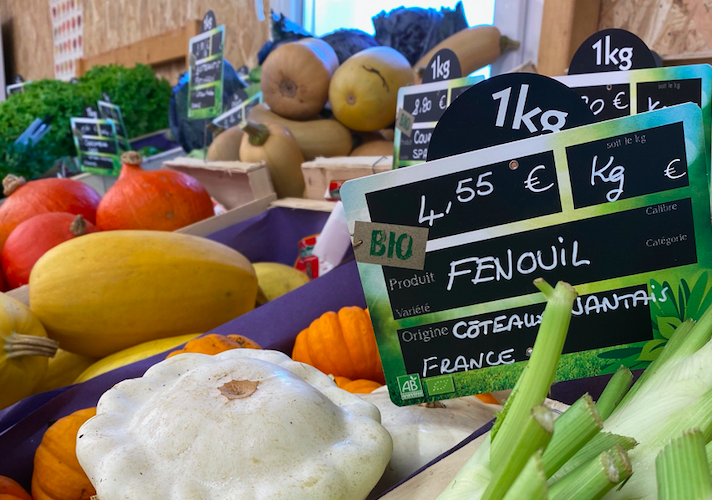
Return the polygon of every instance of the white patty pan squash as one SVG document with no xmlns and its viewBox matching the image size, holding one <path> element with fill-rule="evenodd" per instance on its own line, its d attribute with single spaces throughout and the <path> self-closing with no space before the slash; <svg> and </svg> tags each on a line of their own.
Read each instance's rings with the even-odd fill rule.
<svg viewBox="0 0 712 500">
<path fill-rule="evenodd" d="M 390 399 L 387 387 L 383 386 L 368 394 L 360 394 L 361 398 L 377 406 L 381 414 L 382 423 L 392 436 L 393 442 L 393 453 L 382 479 L 374 493 L 380 493 L 404 479 L 435 458 L 455 446 L 493 418 L 502 406 L 485 403 L 473 396 L 443 400 L 430 407 L 425 405 L 417 405 L 398 407 Z"/>
<path fill-rule="evenodd" d="M 214 356 L 188 353 L 172 357 L 152 367 L 140 378 L 123 381 L 106 392 L 99 400 L 96 416 L 85 423 L 77 434 L 77 458 L 95 487 L 100 500 L 227 500 L 258 499 L 311 500 L 364 499 L 379 480 L 391 456 L 392 442 L 390 435 L 380 423 L 380 414 L 375 406 L 337 387 L 331 379 L 311 366 L 296 362 L 276 351 L 235 349 Z"/>
</svg>

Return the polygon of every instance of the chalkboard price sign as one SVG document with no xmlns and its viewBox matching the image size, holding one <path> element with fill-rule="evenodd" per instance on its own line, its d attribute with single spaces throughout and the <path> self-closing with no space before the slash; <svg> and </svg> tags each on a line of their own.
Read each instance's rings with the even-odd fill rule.
<svg viewBox="0 0 712 500">
<path fill-rule="evenodd" d="M 189 69 L 188 118 L 195 119 L 211 118 L 219 115 L 222 111 L 223 77 L 224 25 L 216 26 L 214 14 L 210 10 L 203 20 L 203 32 L 189 40 Z"/>
<path fill-rule="evenodd" d="M 453 79 L 458 79 L 462 77 L 462 72 L 460 64 L 456 54 L 451 50 L 446 48 L 440 50 L 432 57 L 423 73 L 422 83 L 428 83 Z"/>
<path fill-rule="evenodd" d="M 123 150 L 117 137 L 116 122 L 111 119 L 87 118 L 72 118 L 70 121 L 75 145 L 82 171 L 106 175 L 119 175 L 121 167 L 120 156 Z"/>
<path fill-rule="evenodd" d="M 396 168 L 417 164 L 426 161 L 431 136 L 436 124 L 453 101 L 466 90 L 470 88 L 476 83 L 482 81 L 483 76 L 458 78 L 399 88 L 396 118 L 396 127 L 394 139 L 394 164 Z M 454 66 L 448 66 L 448 72 L 454 71 Z"/>
<path fill-rule="evenodd" d="M 99 101 L 97 102 L 99 114 L 105 120 L 111 120 L 115 123 L 116 131 L 116 135 L 120 146 L 123 150 L 127 151 L 131 149 L 128 132 L 127 132 L 120 107 L 108 101 Z"/>
<path fill-rule="evenodd" d="M 666 107 L 691 102 L 702 108 L 705 144 L 708 152 L 712 152 L 711 135 L 712 107 L 710 100 L 710 93 L 702 90 L 712 88 L 712 68 L 707 64 L 647 69 L 566 76 L 555 78 L 579 94 L 592 111 L 595 121 L 603 121 L 613 118 L 662 109 Z M 636 97 L 631 100 L 632 94 Z"/>
<path fill-rule="evenodd" d="M 703 282 L 712 268 L 712 232 L 707 178 L 708 160 L 704 144 L 701 110 L 692 103 L 525 139 L 346 182 L 340 191 L 352 233 L 357 221 L 428 230 L 423 269 L 378 265 L 356 257 L 391 397 L 397 405 L 410 404 L 513 387 L 534 341 L 546 300 L 531 283 L 538 276 L 552 283 L 563 279 L 575 286 L 580 295 L 575 303 L 571 327 L 557 375 L 558 380 L 612 373 L 621 364 L 634 368 L 645 367 L 648 342 L 659 343 L 661 310 L 677 291 Z M 419 379 L 424 390 L 418 397 L 402 392 L 399 378 Z M 432 381 L 445 379 L 449 389 L 438 390 Z"/>
<path fill-rule="evenodd" d="M 213 120 L 214 124 L 224 128 L 228 128 L 236 126 L 240 126 L 245 123 L 250 110 L 262 102 L 262 93 L 260 92 L 247 99 L 246 94 L 244 101 L 241 96 L 237 99 L 233 99 L 231 109 L 222 114 Z"/>
</svg>

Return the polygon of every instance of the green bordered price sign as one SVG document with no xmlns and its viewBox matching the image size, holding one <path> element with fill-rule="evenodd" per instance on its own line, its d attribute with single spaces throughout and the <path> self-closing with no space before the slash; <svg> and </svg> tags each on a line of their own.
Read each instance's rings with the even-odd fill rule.
<svg viewBox="0 0 712 500">
<path fill-rule="evenodd" d="M 579 293 L 563 355 L 556 376 L 559 381 L 614 372 L 621 365 L 641 369 L 655 358 L 674 328 L 687 318 L 697 318 L 712 301 L 712 233 L 707 178 L 708 163 L 700 107 L 691 103 L 531 138 L 346 182 L 342 188 L 342 198 L 354 240 L 356 257 L 391 397 L 398 406 L 512 388 L 533 345 L 546 300 L 531 283 L 536 278 L 573 283 Z"/>
<path fill-rule="evenodd" d="M 710 92 L 712 88 L 712 66 L 705 64 L 626 71 L 616 71 L 601 73 L 574 75 L 554 78 L 576 91 L 588 105 L 597 121 L 602 121 L 660 109 L 688 102 L 694 103 L 702 109 L 704 133 L 708 154 L 712 153 L 711 136 L 712 108 Z"/>
<path fill-rule="evenodd" d="M 262 93 L 258 91 L 258 93 L 247 99 L 238 103 L 230 109 L 213 120 L 214 124 L 227 129 L 235 126 L 239 126 L 245 123 L 250 110 L 262 102 Z"/>
<path fill-rule="evenodd" d="M 224 24 L 206 31 L 190 39 L 189 50 L 189 70 L 188 117 L 192 119 L 200 119 L 216 117 L 222 112 L 223 90 L 223 61 L 224 39 L 225 32 Z"/>
<path fill-rule="evenodd" d="M 476 83 L 482 81 L 484 77 L 478 76 L 453 79 L 412 86 L 402 87 L 398 93 L 395 134 L 394 139 L 394 164 L 396 168 L 418 164 L 427 160 L 428 148 L 433 131 L 439 119 L 454 100 Z"/>
<path fill-rule="evenodd" d="M 82 171 L 103 175 L 119 175 L 121 167 L 120 155 L 122 151 L 117 138 L 116 124 L 113 120 L 107 119 L 83 118 L 71 118 L 71 127 L 74 141 Z"/>
<path fill-rule="evenodd" d="M 115 123 L 116 129 L 116 135 L 119 142 L 119 145 L 123 150 L 128 151 L 132 149 L 128 137 L 129 137 L 124 122 L 120 107 L 109 102 L 99 100 L 101 101 L 97 101 L 98 109 L 101 118 L 111 120 Z"/>
</svg>

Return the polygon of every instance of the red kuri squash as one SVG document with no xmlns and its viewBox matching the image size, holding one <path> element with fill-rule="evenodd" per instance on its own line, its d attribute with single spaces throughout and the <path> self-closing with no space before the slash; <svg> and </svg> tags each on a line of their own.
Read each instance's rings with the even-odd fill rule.
<svg viewBox="0 0 712 500">
<path fill-rule="evenodd" d="M 96 232 L 96 227 L 81 216 L 60 212 L 55 212 L 37 215 L 21 223 L 12 231 L 0 253 L 0 262 L 7 282 L 11 289 L 16 288 L 29 282 L 30 271 L 39 258 L 47 251 L 63 242 L 84 234 Z"/>
<path fill-rule="evenodd" d="M 118 180 L 105 195 L 98 207 L 96 225 L 101 230 L 136 229 L 173 231 L 194 223 L 214 215 L 214 208 L 209 195 L 203 186 L 195 179 L 183 173 L 169 170 L 146 171 L 141 169 L 142 158 L 138 153 L 131 151 L 121 155 L 123 166 Z"/>
<path fill-rule="evenodd" d="M 65 212 L 77 215 L 81 215 L 88 221 L 94 223 L 97 208 L 101 197 L 95 190 L 87 185 L 75 180 L 63 178 L 49 178 L 26 182 L 24 178 L 12 175 L 8 175 L 3 181 L 3 191 L 7 198 L 0 207 L 0 249 L 14 228 L 26 220 L 36 215 L 49 212 Z"/>
</svg>

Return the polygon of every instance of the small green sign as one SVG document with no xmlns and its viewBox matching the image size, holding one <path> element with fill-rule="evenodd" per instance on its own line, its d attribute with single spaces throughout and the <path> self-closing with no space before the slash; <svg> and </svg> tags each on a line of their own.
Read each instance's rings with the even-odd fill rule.
<svg viewBox="0 0 712 500">
<path fill-rule="evenodd" d="M 408 375 L 398 376 L 397 379 L 401 397 L 404 400 L 424 397 L 424 394 L 421 381 L 419 375 L 415 374 L 410 374 Z"/>
<path fill-rule="evenodd" d="M 453 378 L 451 375 L 442 375 L 444 376 L 432 377 L 425 379 L 428 394 L 431 395 L 447 394 L 455 392 L 455 388 Z"/>
</svg>

